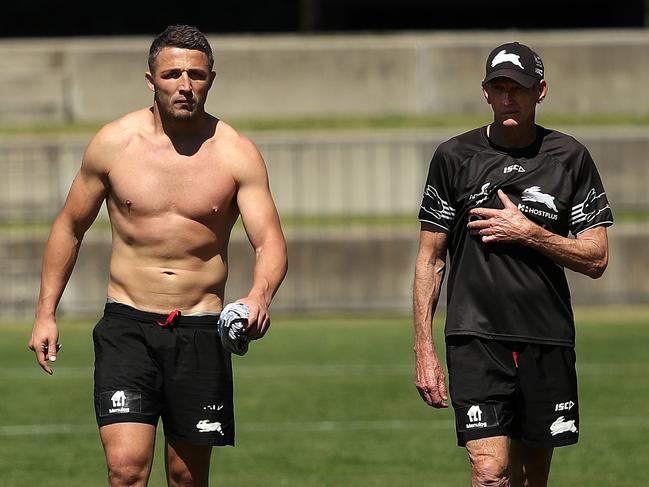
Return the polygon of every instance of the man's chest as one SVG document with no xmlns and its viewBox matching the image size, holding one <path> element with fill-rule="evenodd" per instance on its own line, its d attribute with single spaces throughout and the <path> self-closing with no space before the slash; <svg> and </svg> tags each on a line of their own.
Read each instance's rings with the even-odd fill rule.
<svg viewBox="0 0 649 487">
<path fill-rule="evenodd" d="M 536 223 L 559 233 L 564 233 L 567 228 L 574 189 L 565 167 L 548 157 L 519 158 L 498 154 L 473 159 L 464 164 L 456 177 L 456 189 L 455 200 L 460 214 L 477 207 L 503 208 L 497 193 L 500 188 L 518 207 L 525 215 Z"/>
<path fill-rule="evenodd" d="M 218 161 L 204 157 L 131 157 L 117 160 L 109 173 L 110 197 L 121 210 L 136 216 L 153 216 L 169 213 L 176 213 L 193 219 L 197 219 L 223 212 L 231 206 L 236 190 L 236 184 L 226 165 Z"/>
</svg>

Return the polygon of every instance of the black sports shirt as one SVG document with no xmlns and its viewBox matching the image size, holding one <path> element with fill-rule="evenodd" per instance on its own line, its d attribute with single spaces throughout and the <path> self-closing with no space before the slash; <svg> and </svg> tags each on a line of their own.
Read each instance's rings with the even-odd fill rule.
<svg viewBox="0 0 649 487">
<path fill-rule="evenodd" d="M 446 335 L 476 335 L 481 337 L 546 344 L 574 346 L 574 323 L 569 290 L 564 268 L 535 250 L 519 244 L 501 243 L 483 244 L 478 236 L 470 236 L 467 227 L 469 210 L 476 207 L 504 208 L 496 190 L 501 189 L 523 213 L 527 218 L 556 234 L 567 237 L 597 226 L 610 226 L 614 221 L 596 166 L 586 148 L 569 135 L 537 126 L 537 141 L 523 149 L 509 149 L 496 146 L 488 138 L 485 126 L 450 139 L 438 147 L 431 161 L 419 217 L 420 222 L 429 222 L 437 229 L 448 233 L 450 262 L 447 289 L 447 304 Z"/>
</svg>

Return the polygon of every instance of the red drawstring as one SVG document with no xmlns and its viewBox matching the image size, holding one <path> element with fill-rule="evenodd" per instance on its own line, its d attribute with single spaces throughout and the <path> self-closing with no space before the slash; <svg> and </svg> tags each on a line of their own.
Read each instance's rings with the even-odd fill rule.
<svg viewBox="0 0 649 487">
<path fill-rule="evenodd" d="M 178 320 L 180 318 L 181 314 L 180 310 L 176 309 L 172 311 L 171 311 L 167 317 L 164 323 L 158 322 L 157 323 L 159 326 L 164 327 L 170 327 L 174 325 Z"/>
<path fill-rule="evenodd" d="M 518 368 L 518 348 L 516 344 L 514 344 L 512 354 L 513 358 L 516 368 Z"/>
</svg>

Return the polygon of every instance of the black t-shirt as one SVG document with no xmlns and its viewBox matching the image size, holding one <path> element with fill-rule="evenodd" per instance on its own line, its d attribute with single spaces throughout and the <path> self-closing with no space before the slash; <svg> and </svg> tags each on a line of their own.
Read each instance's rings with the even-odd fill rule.
<svg viewBox="0 0 649 487">
<path fill-rule="evenodd" d="M 597 169 L 587 149 L 569 135 L 537 126 L 537 139 L 532 145 L 523 149 L 508 149 L 496 146 L 486 136 L 486 127 L 473 130 L 442 143 L 437 149 L 431 161 L 419 217 L 420 222 L 429 222 L 437 229 L 448 233 L 450 262 L 447 289 L 447 306 L 446 335 L 469 335 L 535 343 L 574 346 L 574 324 L 569 290 L 564 268 L 540 253 L 522 245 L 499 243 L 483 244 L 478 236 L 470 236 L 467 227 L 469 210 L 476 207 L 504 208 L 496 190 L 501 189 L 523 213 L 526 217 L 551 232 L 567 237 L 597 226 L 610 226 L 614 221 Z"/>
</svg>

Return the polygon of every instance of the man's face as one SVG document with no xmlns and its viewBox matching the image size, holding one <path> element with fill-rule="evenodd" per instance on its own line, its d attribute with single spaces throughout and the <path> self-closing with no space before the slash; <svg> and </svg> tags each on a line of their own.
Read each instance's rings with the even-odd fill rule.
<svg viewBox="0 0 649 487">
<path fill-rule="evenodd" d="M 487 83 L 483 88 L 484 95 L 494 112 L 494 121 L 507 127 L 511 127 L 534 124 L 536 104 L 540 102 L 544 98 L 547 88 L 543 80 L 531 88 L 527 88 L 508 78 L 503 77 L 499 77 Z"/>
<path fill-rule="evenodd" d="M 150 88 L 154 91 L 157 104 L 160 111 L 177 120 L 188 120 L 203 112 L 207 95 L 215 76 L 215 72 L 209 71 L 208 56 L 202 51 L 172 47 L 165 47 L 157 54 L 153 71 L 147 74 L 146 78 Z"/>
</svg>

